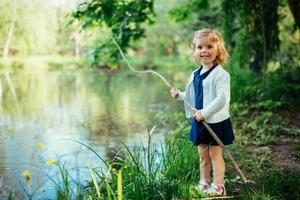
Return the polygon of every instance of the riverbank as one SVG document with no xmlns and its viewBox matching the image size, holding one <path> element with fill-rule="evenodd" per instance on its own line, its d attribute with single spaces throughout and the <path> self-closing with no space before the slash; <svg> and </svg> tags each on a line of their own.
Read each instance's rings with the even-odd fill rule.
<svg viewBox="0 0 300 200">
<path fill-rule="evenodd" d="M 90 182 L 86 184 L 74 184 L 74 181 L 66 167 L 67 163 L 52 162 L 57 168 L 57 174 L 61 174 L 56 188 L 59 199 L 100 199 L 146 199 L 200 199 L 204 196 L 193 188 L 199 180 L 199 162 L 196 148 L 187 140 L 189 129 L 189 121 L 185 120 L 183 113 L 170 113 L 161 118 L 159 126 L 164 126 L 171 120 L 176 120 L 176 128 L 166 135 L 166 142 L 161 142 L 161 148 L 154 147 L 153 142 L 157 134 L 155 128 L 148 130 L 147 141 L 145 145 L 130 146 L 123 144 L 123 149 L 116 153 L 112 160 L 104 160 L 98 155 L 99 161 L 106 164 L 105 170 L 86 166 L 90 173 Z M 250 109 L 245 109 L 238 112 L 233 111 L 232 116 L 236 137 L 234 144 L 227 147 L 247 177 L 250 182 L 245 186 L 225 154 L 226 170 L 225 182 L 228 195 L 235 199 L 260 199 L 264 200 L 277 199 L 299 199 L 300 191 L 297 186 L 300 182 L 299 170 L 300 158 L 300 144 L 299 113 L 294 113 L 287 118 L 286 112 L 277 110 L 268 112 Z M 89 148 L 91 155 L 96 153 L 93 149 L 82 144 L 85 147 Z"/>
<path fill-rule="evenodd" d="M 46 70 L 45 73 L 24 78 L 17 73 L 12 73 L 14 83 L 18 85 L 15 91 L 20 91 L 20 96 L 15 100 L 21 104 L 16 113 L 11 110 L 13 102 L 7 86 L 3 85 L 3 91 L 8 91 L 7 95 L 3 95 L 3 105 L 8 105 L 5 111 L 9 116 L 15 113 L 29 114 L 36 121 L 36 110 L 44 111 L 44 104 L 54 106 L 51 111 L 59 111 L 57 117 L 54 112 L 51 119 L 73 119 L 75 110 L 88 116 L 78 117 L 80 127 L 63 129 L 59 128 L 53 131 L 53 123 L 46 123 L 45 130 L 51 136 L 59 131 L 64 136 L 69 130 L 77 131 L 80 136 L 84 131 L 88 140 L 98 138 L 101 142 L 94 146 L 85 143 L 79 144 L 88 149 L 88 153 L 99 158 L 94 163 L 107 167 L 92 166 L 70 169 L 69 164 L 58 157 L 44 157 L 43 166 L 50 163 L 52 168 L 52 173 L 56 174 L 55 179 L 49 173 L 45 182 L 54 182 L 55 187 L 49 189 L 57 195 L 57 199 L 100 199 L 133 199 L 189 199 L 203 197 L 193 189 L 199 179 L 198 159 L 197 150 L 187 141 L 190 125 L 178 108 L 170 109 L 171 104 L 180 104 L 169 97 L 168 89 L 156 77 L 135 75 L 128 73 L 120 73 L 116 70 L 102 70 L 98 68 L 87 68 L 90 74 L 85 73 L 79 76 L 75 71 L 81 69 L 74 66 L 74 74 L 63 72 L 49 76 L 52 69 L 61 68 L 61 64 Z M 296 105 L 297 99 L 291 99 L 297 91 L 297 73 L 286 82 L 282 82 L 290 73 L 281 73 L 279 77 L 274 73 L 265 80 L 256 77 L 254 73 L 244 69 L 229 68 L 232 76 L 232 94 L 231 115 L 236 136 L 235 143 L 228 148 L 252 184 L 245 188 L 225 155 L 227 168 L 226 177 L 226 186 L 229 194 L 238 199 L 299 199 L 299 190 L 294 186 L 299 185 L 299 155 L 300 115 Z M 112 147 L 108 144 L 112 137 L 112 130 L 117 134 L 122 133 L 126 135 L 132 132 L 133 127 L 155 125 L 159 127 L 170 127 L 171 123 L 176 123 L 160 144 L 154 144 L 157 132 L 149 130 L 149 135 L 134 134 L 135 137 L 146 141 L 145 145 L 133 145 L 123 144 L 124 138 L 118 137 L 114 144 L 116 148 L 115 152 L 107 151 L 107 157 L 100 156 L 94 148 L 106 146 L 108 150 Z M 188 74 L 188 68 L 182 69 L 170 66 L 163 67 L 156 70 L 166 74 L 167 78 L 182 90 Z M 28 198 L 35 199 L 38 190 L 44 185 L 39 186 L 31 178 L 32 174 L 25 169 L 21 183 Z M 35 133 L 34 140 L 37 143 L 27 142 L 30 147 L 38 145 L 38 140 L 42 137 L 44 129 L 32 127 L 28 133 Z M 3 186 L 1 194 L 7 199 L 11 193 L 11 199 L 17 196 L 18 191 Z M 90 178 L 87 182 L 72 176 L 81 170 L 85 170 Z M 3 130 L 12 135 L 19 135 L 18 131 L 5 125 Z M 70 115 L 62 117 L 62 102 Z M 148 120 L 144 118 L 146 114 L 154 115 L 155 119 Z M 136 117 L 129 113 L 127 107 L 137 112 Z M 140 68 L 154 68 L 154 66 L 144 66 L 140 63 Z M 135 107 L 137 99 L 144 104 Z M 49 119 L 49 113 L 45 112 L 45 119 Z M 49 193 L 48 189 L 43 189 L 43 193 Z M 283 84 L 275 87 L 274 82 Z M 98 134 L 105 133 L 106 139 Z M 45 88 L 50 91 L 48 97 Z M 58 146 L 49 150 L 59 149 Z M 73 69 L 71 65 L 65 68 Z M 88 91 L 91 96 L 85 96 Z M 27 157 L 32 157 L 29 151 Z M 114 120 L 118 113 L 118 120 Z M 23 101 L 30 104 L 22 104 Z M 15 142 L 14 137 L 10 141 Z M 17 123 L 13 120 L 11 124 Z M 128 140 L 132 139 L 131 135 Z"/>
</svg>

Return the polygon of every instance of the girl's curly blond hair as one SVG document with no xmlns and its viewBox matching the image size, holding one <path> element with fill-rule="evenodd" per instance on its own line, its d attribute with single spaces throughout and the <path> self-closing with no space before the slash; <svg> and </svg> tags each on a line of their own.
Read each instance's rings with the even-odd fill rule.
<svg viewBox="0 0 300 200">
<path fill-rule="evenodd" d="M 215 63 L 218 64 L 223 65 L 227 63 L 229 59 L 229 55 L 227 50 L 226 50 L 222 36 L 220 32 L 213 29 L 202 29 L 195 32 L 194 35 L 191 45 L 193 56 L 196 63 L 195 52 L 195 50 L 196 44 L 199 39 L 203 37 L 209 37 L 209 38 L 211 42 L 216 42 L 217 44 L 217 52 L 218 50 L 217 56 L 215 60 Z"/>
</svg>

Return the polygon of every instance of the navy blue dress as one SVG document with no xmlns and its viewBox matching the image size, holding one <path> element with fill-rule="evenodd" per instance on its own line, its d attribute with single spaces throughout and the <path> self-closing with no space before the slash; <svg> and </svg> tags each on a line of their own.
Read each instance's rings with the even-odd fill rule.
<svg viewBox="0 0 300 200">
<path fill-rule="evenodd" d="M 189 140 L 195 145 L 204 144 L 214 145 L 218 145 L 218 144 L 208 131 L 203 125 L 202 122 L 198 122 L 194 117 L 192 121 L 191 131 L 189 136 Z M 213 129 L 216 134 L 224 144 L 225 145 L 232 144 L 232 143 L 234 139 L 234 135 L 230 118 L 227 119 L 218 123 L 211 123 L 213 124 L 208 123 L 212 129 Z M 209 74 L 217 65 L 215 65 L 205 72 L 200 75 L 200 71 L 202 70 L 202 65 L 199 70 L 195 71 L 194 76 L 194 82 L 193 80 L 195 91 L 195 108 L 198 110 L 203 109 L 203 81 Z"/>
</svg>

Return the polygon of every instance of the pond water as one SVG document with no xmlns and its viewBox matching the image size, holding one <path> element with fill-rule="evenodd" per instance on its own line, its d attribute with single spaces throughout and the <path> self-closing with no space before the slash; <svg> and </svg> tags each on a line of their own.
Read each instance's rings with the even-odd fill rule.
<svg viewBox="0 0 300 200">
<path fill-rule="evenodd" d="M 154 142 L 158 144 L 164 140 L 164 136 L 172 124 L 162 125 L 161 118 L 164 113 L 182 111 L 182 105 L 170 97 L 169 90 L 160 79 L 151 75 L 139 75 L 124 71 L 114 73 L 94 70 L 24 70 L 11 73 L 2 73 L 0 83 L 0 175 L 2 182 L 2 189 L 7 190 L 12 189 L 19 198 L 23 198 L 28 191 L 35 192 L 34 199 L 56 199 L 55 183 L 50 179 L 59 173 L 54 165 L 48 165 L 47 160 L 52 159 L 65 164 L 66 169 L 77 179 L 83 180 L 87 178 L 85 173 L 77 169 L 86 168 L 88 162 L 93 167 L 101 167 L 103 164 L 93 152 L 78 142 L 82 142 L 92 148 L 104 159 L 112 159 L 116 152 L 123 148 L 122 142 L 129 146 L 145 143 L 147 139 L 147 129 L 151 129 L 155 125 L 159 124 Z M 24 183 L 23 170 L 29 170 L 31 179 L 31 185 L 29 189 Z"/>
</svg>

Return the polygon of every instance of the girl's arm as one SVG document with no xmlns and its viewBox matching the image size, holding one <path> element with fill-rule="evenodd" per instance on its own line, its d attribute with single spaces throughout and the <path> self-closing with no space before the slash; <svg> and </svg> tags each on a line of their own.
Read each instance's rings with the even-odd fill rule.
<svg viewBox="0 0 300 200">
<path fill-rule="evenodd" d="M 171 96 L 176 99 L 179 100 L 180 100 L 184 101 L 185 97 L 185 92 L 182 92 L 176 88 L 171 88 L 170 91 Z"/>
<path fill-rule="evenodd" d="M 179 96 L 178 94 L 178 100 L 184 101 L 185 97 L 185 90 L 184 92 L 178 91 Z"/>
<path fill-rule="evenodd" d="M 216 77 L 215 82 L 216 80 L 216 93 L 217 97 L 207 106 L 201 110 L 201 112 L 202 116 L 206 119 L 215 113 L 221 110 L 224 106 L 227 100 L 228 101 L 229 101 L 230 95 L 230 75 L 227 73 L 223 74 L 221 75 L 223 76 Z"/>
</svg>

